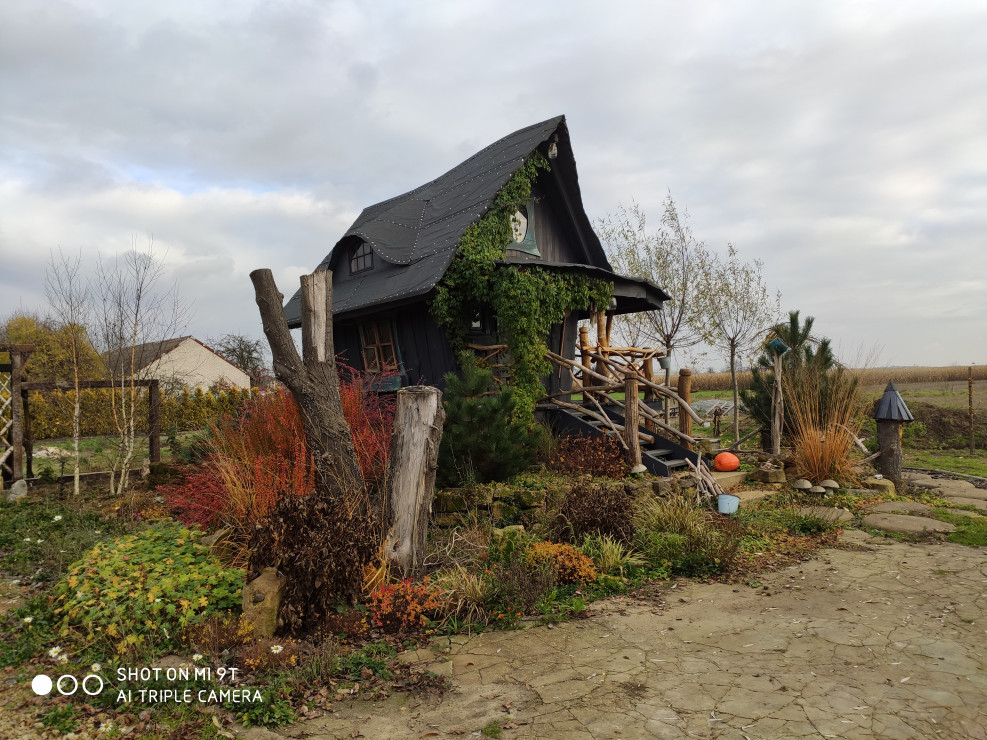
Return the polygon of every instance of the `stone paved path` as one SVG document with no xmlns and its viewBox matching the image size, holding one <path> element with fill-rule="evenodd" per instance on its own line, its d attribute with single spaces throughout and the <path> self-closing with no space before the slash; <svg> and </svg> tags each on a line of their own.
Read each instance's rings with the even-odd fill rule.
<svg viewBox="0 0 987 740">
<path fill-rule="evenodd" d="M 474 736 L 491 721 L 499 721 L 505 740 L 516 738 L 837 738 L 987 738 L 987 551 L 946 543 L 903 543 L 851 530 L 843 535 L 854 550 L 825 550 L 819 559 L 760 577 L 764 587 L 685 583 L 664 593 L 664 603 L 621 599 L 593 604 L 589 619 L 511 633 L 492 633 L 453 639 L 449 661 L 433 667 L 451 674 L 454 689 L 436 704 L 425 704 L 401 695 L 376 706 L 359 700 L 331 715 L 281 731 L 296 738 L 412 738 Z"/>
</svg>

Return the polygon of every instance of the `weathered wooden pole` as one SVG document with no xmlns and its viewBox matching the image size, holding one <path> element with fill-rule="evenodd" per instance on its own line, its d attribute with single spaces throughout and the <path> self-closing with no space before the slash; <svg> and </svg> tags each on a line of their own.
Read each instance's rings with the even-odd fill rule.
<svg viewBox="0 0 987 740">
<path fill-rule="evenodd" d="M 642 360 L 644 378 L 650 382 L 654 383 L 654 377 L 653 358 L 650 355 Z M 657 397 L 655 390 L 649 386 L 645 386 L 644 399 L 646 403 L 655 401 Z M 657 427 L 649 416 L 645 421 L 645 427 L 649 432 L 657 432 Z"/>
<path fill-rule="evenodd" d="M 387 484 L 388 519 L 390 523 L 385 540 L 385 558 L 406 578 L 415 575 L 421 568 L 425 553 L 425 543 L 433 498 L 439 448 L 445 415 L 439 390 L 431 387 L 413 386 L 398 391 L 388 467 Z"/>
<path fill-rule="evenodd" d="M 626 452 L 627 462 L 632 468 L 641 464 L 642 460 L 638 431 L 640 415 L 638 405 L 638 374 L 631 366 L 625 371 L 624 388 L 624 440 L 626 444 Z"/>
<path fill-rule="evenodd" d="M 690 437 L 692 436 L 692 419 L 685 407 L 689 405 L 691 401 L 691 370 L 687 368 L 681 368 L 679 374 L 677 392 L 684 404 L 680 404 L 679 415 L 679 427 L 681 432 Z M 691 448 L 690 444 L 684 443 L 685 446 Z"/>
<path fill-rule="evenodd" d="M 771 446 L 771 454 L 780 456 L 781 450 L 781 442 L 784 414 L 784 402 L 782 380 L 782 354 L 776 353 L 774 357 L 774 382 L 772 390 Z"/>
<path fill-rule="evenodd" d="M 12 439 L 13 450 L 12 455 L 12 480 L 16 481 L 24 477 L 23 461 L 24 417 L 23 399 L 21 393 L 21 377 L 24 365 L 31 351 L 27 349 L 22 345 L 12 345 L 10 353 L 12 373 L 11 378 Z"/>
<path fill-rule="evenodd" d="M 585 387 L 593 384 L 589 377 L 588 373 L 592 370 L 592 359 L 590 355 L 592 348 L 589 342 L 588 335 L 588 327 L 582 325 L 579 329 L 580 352 L 581 366 L 587 371 L 580 374 L 581 385 Z M 592 392 L 583 391 L 584 400 L 588 400 Z"/>
<path fill-rule="evenodd" d="M 969 366 L 968 389 L 968 403 L 969 425 L 969 451 L 972 456 L 975 452 L 974 411 L 974 394 L 973 371 L 973 367 Z"/>
<path fill-rule="evenodd" d="M 889 382 L 876 407 L 874 417 L 877 423 L 877 432 L 880 451 L 878 461 L 880 472 L 897 485 L 901 479 L 902 458 L 901 431 L 902 424 L 911 422 L 914 418 L 892 382 Z"/>
</svg>

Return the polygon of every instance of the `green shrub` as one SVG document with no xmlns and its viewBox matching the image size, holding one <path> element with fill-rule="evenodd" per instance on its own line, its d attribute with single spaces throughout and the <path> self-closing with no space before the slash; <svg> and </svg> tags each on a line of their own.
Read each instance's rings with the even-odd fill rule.
<svg viewBox="0 0 987 740">
<path fill-rule="evenodd" d="M 742 539 L 742 533 L 738 525 L 729 521 L 714 521 L 711 514 L 682 498 L 669 501 L 652 499 L 639 506 L 635 514 L 636 533 L 635 542 L 641 553 L 655 569 L 668 568 L 672 573 L 687 576 L 707 577 L 722 572 L 731 566 L 736 558 Z"/>
<path fill-rule="evenodd" d="M 183 629 L 188 625 L 225 610 L 239 608 L 244 576 L 240 569 L 225 569 L 208 549 L 196 542 L 196 535 L 173 521 L 155 525 L 137 534 L 98 544 L 71 568 L 55 588 L 54 613 L 60 617 L 61 635 L 75 634 L 87 643 L 107 641 L 121 657 L 142 647 L 177 645 Z"/>
<path fill-rule="evenodd" d="M 457 486 L 494 481 L 505 481 L 530 465 L 538 448 L 538 439 L 543 432 L 539 426 L 514 420 L 513 391 L 507 387 L 491 392 L 491 372 L 468 362 L 464 367 L 462 377 L 452 373 L 445 375 L 446 389 L 443 400 L 446 416 L 438 462 L 438 484 L 444 486 Z"/>
</svg>

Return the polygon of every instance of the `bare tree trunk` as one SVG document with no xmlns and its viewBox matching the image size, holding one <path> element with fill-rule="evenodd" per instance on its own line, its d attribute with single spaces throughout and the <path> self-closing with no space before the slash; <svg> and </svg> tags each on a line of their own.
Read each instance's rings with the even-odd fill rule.
<svg viewBox="0 0 987 740">
<path fill-rule="evenodd" d="M 733 429 L 735 441 L 740 439 L 739 418 L 739 393 L 736 369 L 736 358 L 737 348 L 735 344 L 731 341 L 730 350 L 730 369 L 733 394 Z"/>
<path fill-rule="evenodd" d="M 398 391 L 386 486 L 389 506 L 388 519 L 390 523 L 385 542 L 384 555 L 390 563 L 401 571 L 403 577 L 410 577 L 420 570 L 425 553 L 425 541 L 433 497 L 439 447 L 445 415 L 441 401 L 441 391 L 430 387 L 408 387 Z"/>
<path fill-rule="evenodd" d="M 371 511 L 378 513 L 382 510 L 382 501 L 368 501 L 365 486 L 353 446 L 350 430 L 343 414 L 333 344 L 331 303 L 332 299 L 331 271 L 321 271 L 301 277 L 302 297 L 302 339 L 303 357 L 299 356 L 285 320 L 282 307 L 284 296 L 279 292 L 270 269 L 260 269 L 250 273 L 265 333 L 271 348 L 276 377 L 287 386 L 299 407 L 305 431 L 316 465 L 316 490 L 318 494 L 341 504 L 354 503 L 363 511 L 369 505 Z"/>
</svg>

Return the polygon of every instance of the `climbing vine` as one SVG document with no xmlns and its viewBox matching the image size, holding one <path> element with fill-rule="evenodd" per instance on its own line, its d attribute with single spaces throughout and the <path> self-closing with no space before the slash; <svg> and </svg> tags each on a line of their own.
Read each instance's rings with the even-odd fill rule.
<svg viewBox="0 0 987 740">
<path fill-rule="evenodd" d="M 551 364 L 545 358 L 548 334 L 552 326 L 563 321 L 567 310 L 581 310 L 608 305 L 614 285 L 610 282 L 571 273 L 555 273 L 533 266 L 497 266 L 494 261 L 505 258 L 507 246 L 512 243 L 512 217 L 530 198 L 532 184 L 540 171 L 549 169 L 549 162 L 537 151 L 524 163 L 500 191 L 488 213 L 464 232 L 455 257 L 440 284 L 430 306 L 432 317 L 445 331 L 462 364 L 476 360 L 466 345 L 472 318 L 485 306 L 490 307 L 496 316 L 499 339 L 507 345 L 511 358 L 511 384 L 514 389 L 514 412 L 518 421 L 532 421 L 535 403 L 544 393 L 541 378 L 551 372 Z"/>
</svg>

